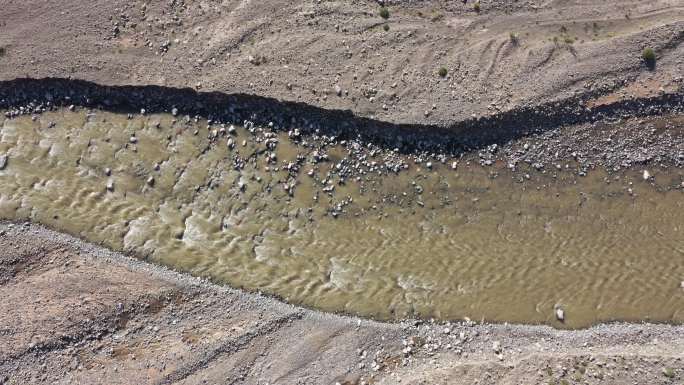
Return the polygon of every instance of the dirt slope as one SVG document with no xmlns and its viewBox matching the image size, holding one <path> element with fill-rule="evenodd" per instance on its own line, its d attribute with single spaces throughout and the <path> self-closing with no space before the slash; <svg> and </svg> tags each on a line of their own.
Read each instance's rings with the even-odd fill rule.
<svg viewBox="0 0 684 385">
<path fill-rule="evenodd" d="M 38 226 L 1 223 L 0 228 L 0 330 L 0 383 L 5 384 L 358 384 L 434 383 L 451 384 L 491 383 L 616 384 L 634 383 L 673 384 L 684 377 L 684 326 L 612 324 L 581 331 L 557 331 L 547 327 L 495 325 L 415 323 L 385 324 L 309 311 L 266 298 L 220 287 L 116 254 Z"/>
<path fill-rule="evenodd" d="M 6 49 L 0 60 L 0 80 L 22 77 L 71 77 L 106 84 L 153 84 L 262 95 L 329 108 L 350 109 L 360 115 L 391 121 L 447 124 L 454 121 L 578 95 L 606 95 L 599 103 L 634 95 L 654 94 L 680 89 L 683 70 L 684 5 L 680 0 L 560 1 L 545 0 L 509 1 L 481 0 L 479 13 L 471 1 L 391 1 L 388 20 L 380 17 L 378 2 L 354 0 L 314 1 L 180 0 L 164 1 L 92 0 L 85 7 L 83 1 L 6 0 L 0 10 L 0 45 Z M 643 47 L 653 47 L 659 56 L 655 70 L 649 70 L 641 58 Z M 445 78 L 436 74 L 441 66 L 448 70 Z"/>
</svg>

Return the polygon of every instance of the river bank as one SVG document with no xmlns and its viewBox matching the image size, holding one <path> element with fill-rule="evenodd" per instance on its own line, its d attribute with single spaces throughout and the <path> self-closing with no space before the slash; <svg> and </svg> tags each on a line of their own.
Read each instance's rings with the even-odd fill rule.
<svg viewBox="0 0 684 385">
<path fill-rule="evenodd" d="M 0 377 L 4 384 L 51 383 L 127 384 L 132 382 L 150 384 L 221 384 L 230 383 L 265 384 L 316 383 L 320 384 L 407 383 L 442 381 L 455 384 L 486 383 L 555 383 L 622 384 L 627 383 L 671 384 L 683 375 L 684 331 L 681 326 L 614 323 L 577 331 L 562 331 L 543 326 L 497 325 L 464 322 L 440 323 L 409 321 L 387 324 L 321 313 L 291 306 L 263 296 L 240 292 L 118 254 L 37 225 L 3 222 L 0 226 L 0 291 L 6 300 L 1 302 Z"/>
<path fill-rule="evenodd" d="M 480 0 L 477 11 L 473 2 L 413 1 L 383 1 L 389 11 L 387 20 L 381 16 L 379 1 L 349 1 L 293 2 L 288 0 L 200 2 L 192 1 L 95 0 L 83 7 L 80 0 L 47 3 L 37 0 L 9 1 L 3 9 L 0 66 L 0 79 L 69 77 L 109 86 L 155 86 L 171 88 L 189 88 L 200 92 L 251 95 L 328 110 L 351 111 L 354 115 L 397 124 L 417 124 L 444 127 L 470 119 L 581 100 L 594 107 L 617 101 L 650 97 L 682 90 L 684 11 L 679 3 L 673 0 L 596 2 L 531 0 L 513 3 L 501 0 Z M 642 52 L 647 46 L 655 50 L 657 59 L 654 67 L 644 62 Z"/>
</svg>

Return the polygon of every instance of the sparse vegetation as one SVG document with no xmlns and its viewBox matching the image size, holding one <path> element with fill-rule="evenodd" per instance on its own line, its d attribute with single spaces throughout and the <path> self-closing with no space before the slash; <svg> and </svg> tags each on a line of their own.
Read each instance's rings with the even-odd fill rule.
<svg viewBox="0 0 684 385">
<path fill-rule="evenodd" d="M 379 13 L 380 16 L 384 19 L 389 19 L 390 14 L 388 8 L 384 7 L 381 7 Z"/>
<path fill-rule="evenodd" d="M 671 379 L 675 377 L 675 374 L 673 369 L 671 368 L 664 368 L 663 371 L 663 375 L 668 378 Z"/>
<path fill-rule="evenodd" d="M 567 44 L 573 44 L 575 42 L 575 38 L 574 38 L 570 36 L 565 36 L 564 38 L 564 42 Z"/>
<path fill-rule="evenodd" d="M 652 48 L 648 47 L 643 50 L 642 55 L 643 60 L 647 62 L 648 64 L 652 64 L 655 63 L 656 57 L 655 51 Z"/>
<path fill-rule="evenodd" d="M 6 52 L 6 48 L 4 47 L 0 47 L 0 57 L 1 57 L 5 56 Z"/>
<path fill-rule="evenodd" d="M 519 36 L 518 34 L 514 32 L 510 32 L 509 36 L 511 43 L 516 44 L 516 46 L 519 42 Z"/>
<path fill-rule="evenodd" d="M 384 24 L 383 26 L 383 30 L 387 32 L 388 31 L 390 30 L 390 26 L 388 24 Z"/>
<path fill-rule="evenodd" d="M 476 1 L 473 5 L 473 7 L 474 11 L 479 13 L 481 10 L 480 2 L 478 1 Z"/>
<path fill-rule="evenodd" d="M 441 77 L 446 77 L 448 73 L 448 71 L 446 67 L 440 67 L 438 71 L 438 75 Z"/>
<path fill-rule="evenodd" d="M 433 11 L 432 15 L 430 18 L 430 19 L 432 22 L 436 22 L 444 18 L 444 14 L 440 12 Z"/>
</svg>

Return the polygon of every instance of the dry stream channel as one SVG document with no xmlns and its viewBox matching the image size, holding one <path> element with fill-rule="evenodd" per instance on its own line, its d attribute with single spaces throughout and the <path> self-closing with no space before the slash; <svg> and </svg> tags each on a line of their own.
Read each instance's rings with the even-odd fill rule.
<svg viewBox="0 0 684 385">
<path fill-rule="evenodd" d="M 34 221 L 145 259 L 238 287 L 277 295 L 289 302 L 325 310 L 385 319 L 416 317 L 485 320 L 495 322 L 538 323 L 574 328 L 610 320 L 684 322 L 684 232 L 684 192 L 660 187 L 682 183 L 681 169 L 667 173 L 649 170 L 655 179 L 644 181 L 642 168 L 610 175 L 595 169 L 584 178 L 564 169 L 550 174 L 530 170 L 527 179 L 498 163 L 486 168 L 464 158 L 457 162 L 417 163 L 391 150 L 370 151 L 346 143 L 313 149 L 317 138 L 301 138 L 254 128 L 209 126 L 206 121 L 167 114 L 127 116 L 104 111 L 67 110 L 3 120 L 0 131 L 0 155 L 7 154 L 7 161 L 0 171 L 0 219 Z M 340 171 L 355 161 L 345 158 L 349 151 L 364 153 L 363 174 L 345 179 Z M 407 165 L 398 173 L 386 171 L 383 158 Z M 565 309 L 565 323 L 556 320 L 554 307 Z"/>
</svg>

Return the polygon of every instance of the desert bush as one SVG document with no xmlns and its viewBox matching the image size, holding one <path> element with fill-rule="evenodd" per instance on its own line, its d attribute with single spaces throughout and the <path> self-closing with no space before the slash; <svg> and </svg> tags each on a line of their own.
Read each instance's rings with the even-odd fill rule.
<svg viewBox="0 0 684 385">
<path fill-rule="evenodd" d="M 514 32 L 510 32 L 509 36 L 510 40 L 513 44 L 518 44 L 519 40 L 519 36 L 518 34 Z"/>
<path fill-rule="evenodd" d="M 384 7 L 381 7 L 379 13 L 380 16 L 384 19 L 388 19 L 390 15 L 389 12 L 388 8 Z"/>
<path fill-rule="evenodd" d="M 643 60 L 647 62 L 648 63 L 654 63 L 656 59 L 656 55 L 655 52 L 652 48 L 648 47 L 643 50 L 642 55 Z"/>
<path fill-rule="evenodd" d="M 671 368 L 664 368 L 663 371 L 663 375 L 668 378 L 671 379 L 675 377 L 675 373 L 673 369 Z"/>
</svg>

